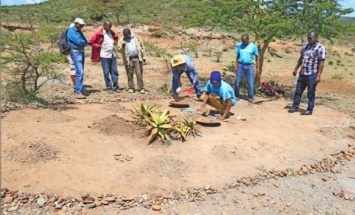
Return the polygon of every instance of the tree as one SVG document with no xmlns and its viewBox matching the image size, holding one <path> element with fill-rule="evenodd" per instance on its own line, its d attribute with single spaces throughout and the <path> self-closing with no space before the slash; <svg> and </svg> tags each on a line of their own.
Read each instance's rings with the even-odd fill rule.
<svg viewBox="0 0 355 215">
<path fill-rule="evenodd" d="M 258 46 L 260 63 L 259 67 L 262 73 L 264 60 L 264 56 L 269 47 L 270 42 L 276 39 L 286 39 L 297 38 L 305 34 L 311 30 L 315 30 L 328 39 L 335 37 L 344 30 L 343 26 L 339 22 L 340 16 L 351 13 L 353 9 L 342 9 L 338 0 L 245 0 L 241 1 L 231 0 L 207 0 L 203 1 L 193 1 L 191 8 L 201 8 L 204 6 L 209 10 L 204 10 L 186 11 L 183 22 L 188 25 L 209 26 L 213 27 L 218 26 L 227 30 L 236 29 L 243 32 L 251 34 L 255 37 L 255 42 Z M 260 83 L 260 77 L 257 77 L 257 83 Z"/>
<path fill-rule="evenodd" d="M 9 83 L 17 83 L 17 88 L 26 94 L 36 94 L 38 91 L 48 80 L 61 78 L 56 71 L 55 63 L 63 62 L 63 57 L 58 54 L 53 54 L 45 51 L 37 40 L 37 36 L 21 33 L 23 34 L 10 34 L 2 35 L 1 45 L 2 49 L 1 64 L 2 64 L 3 72 L 8 75 L 6 81 Z M 45 80 L 39 83 L 39 78 L 44 78 Z"/>
</svg>

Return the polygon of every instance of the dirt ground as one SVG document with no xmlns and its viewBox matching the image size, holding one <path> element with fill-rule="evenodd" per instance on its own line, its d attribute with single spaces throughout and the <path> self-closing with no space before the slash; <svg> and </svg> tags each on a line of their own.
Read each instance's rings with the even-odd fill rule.
<svg viewBox="0 0 355 215">
<path fill-rule="evenodd" d="M 54 193 L 66 196 L 79 197 L 87 192 L 91 195 L 110 194 L 134 198 L 143 194 L 156 195 L 163 193 L 175 192 L 185 188 L 198 187 L 210 185 L 220 190 L 239 179 L 271 170 L 297 170 L 303 165 L 310 165 L 330 156 L 334 152 L 344 150 L 355 143 L 355 121 L 353 108 L 355 104 L 355 80 L 348 70 L 352 70 L 354 63 L 344 60 L 344 79 L 332 79 L 333 70 L 342 68 L 326 65 L 324 73 L 324 81 L 320 84 L 316 108 L 312 116 L 305 117 L 297 113 L 289 114 L 285 108 L 291 104 L 290 98 L 272 99 L 257 97 L 253 104 L 241 99 L 232 110 L 234 116 L 219 127 L 199 127 L 202 135 L 183 143 L 175 140 L 169 148 L 159 142 L 149 146 L 143 132 L 132 123 L 131 107 L 138 103 L 157 104 L 162 110 L 169 109 L 174 115 L 195 119 L 202 117 L 196 114 L 185 113 L 178 109 L 169 107 L 170 97 L 160 92 L 159 88 L 164 84 L 171 84 L 171 75 L 166 71 L 166 65 L 161 58 L 150 56 L 144 72 L 147 94 L 129 94 L 124 89 L 121 93 L 111 94 L 103 91 L 104 85 L 100 64 L 91 64 L 89 60 L 90 54 L 87 50 L 85 82 L 90 96 L 84 101 L 74 99 L 70 82 L 49 84 L 40 94 L 53 104 L 50 108 L 32 109 L 27 108 L 6 113 L 1 120 L 1 185 L 11 190 L 17 190 L 28 193 Z M 266 181 L 256 186 L 228 189 L 216 194 L 210 195 L 203 202 L 191 202 L 179 201 L 162 204 L 161 213 L 195 214 L 355 214 L 355 195 L 355 164 L 353 158 L 335 174 L 328 172 Z M 289 44 L 295 51 L 281 59 L 267 57 L 271 61 L 265 64 L 265 80 L 272 80 L 286 87 L 292 95 L 290 74 L 297 59 L 297 46 Z M 222 53 L 222 62 L 215 62 L 215 57 L 202 56 L 195 60 L 203 84 L 210 71 L 217 69 L 221 70 L 234 59 L 233 50 L 229 47 L 228 51 Z M 147 41 L 158 42 L 159 47 L 165 47 L 174 54 L 182 51 L 174 48 L 184 41 L 182 36 L 173 40 L 169 38 L 153 38 L 142 27 L 135 29 Z M 106 214 L 114 214 L 120 211 L 111 205 L 88 210 L 79 211 L 59 211 L 59 213 Z M 212 40 L 207 44 L 217 50 L 224 48 L 234 42 L 227 40 Z M 120 212 L 124 214 L 146 214 L 155 212 L 140 206 Z M 46 213 L 40 208 L 34 209 L 19 205 L 18 214 Z M 334 195 L 345 186 L 351 194 L 348 201 Z M 121 88 L 126 87 L 126 78 L 123 66 L 119 64 L 120 75 L 119 84 Z M 197 110 L 201 104 L 192 97 L 186 99 L 191 108 Z M 284 50 L 283 43 L 275 43 L 273 47 L 278 50 Z M 88 38 L 95 29 L 90 28 L 84 31 Z M 2 211 L 7 212 L 10 205 L 2 205 Z M 184 86 L 188 86 L 188 78 L 182 78 Z M 238 116 L 245 117 L 246 121 L 238 120 Z M 321 180 L 324 176 L 329 176 L 330 180 Z M 225 79 L 233 74 L 226 72 Z M 68 70 L 67 65 L 63 65 L 63 71 Z M 304 102 L 301 106 L 304 110 L 306 106 Z M 199 41 L 201 45 L 207 41 Z M 115 29 L 121 31 L 122 27 Z"/>
</svg>

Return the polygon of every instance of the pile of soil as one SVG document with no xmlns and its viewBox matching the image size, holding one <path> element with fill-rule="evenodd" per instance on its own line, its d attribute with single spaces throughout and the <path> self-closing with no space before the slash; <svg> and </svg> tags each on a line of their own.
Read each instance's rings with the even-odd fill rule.
<svg viewBox="0 0 355 215">
<path fill-rule="evenodd" d="M 116 115 L 113 115 L 106 117 L 97 122 L 93 123 L 92 128 L 98 131 L 99 133 L 109 135 L 130 136 L 136 136 L 135 132 L 136 134 L 137 129 L 134 124 L 124 119 L 119 117 Z"/>
<path fill-rule="evenodd" d="M 182 161 L 174 158 L 170 156 L 168 157 L 164 157 L 160 157 L 151 159 L 149 163 L 153 167 L 149 170 L 154 174 L 158 174 L 161 177 L 165 177 L 171 179 L 181 178 L 186 176 L 188 172 L 187 171 L 187 165 Z"/>
<path fill-rule="evenodd" d="M 52 160 L 56 160 L 58 159 L 61 152 L 58 148 L 54 146 L 48 145 L 45 143 L 35 141 L 31 141 L 29 142 L 25 142 L 18 145 L 15 145 L 11 147 L 8 151 L 5 151 L 5 159 L 23 163 L 31 163 L 46 162 Z"/>
</svg>

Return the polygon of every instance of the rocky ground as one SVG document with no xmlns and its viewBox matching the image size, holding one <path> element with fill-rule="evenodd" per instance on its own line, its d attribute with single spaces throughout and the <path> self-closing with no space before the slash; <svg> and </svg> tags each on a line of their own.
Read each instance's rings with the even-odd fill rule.
<svg viewBox="0 0 355 215">
<path fill-rule="evenodd" d="M 202 187 L 188 188 L 162 194 L 145 194 L 135 197 L 127 197 L 110 194 L 93 196 L 84 193 L 80 198 L 66 197 L 56 194 L 48 194 L 44 193 L 32 194 L 16 191 L 11 191 L 6 188 L 1 188 L 1 196 L 2 200 L 1 207 L 3 214 L 119 214 L 149 214 L 158 211 L 164 214 L 355 214 L 355 158 L 355 145 L 350 145 L 347 149 L 334 153 L 318 162 L 313 164 L 303 166 L 298 169 L 289 169 L 277 171 L 261 171 L 258 175 L 241 178 L 223 187 L 217 187 L 207 184 Z"/>
</svg>

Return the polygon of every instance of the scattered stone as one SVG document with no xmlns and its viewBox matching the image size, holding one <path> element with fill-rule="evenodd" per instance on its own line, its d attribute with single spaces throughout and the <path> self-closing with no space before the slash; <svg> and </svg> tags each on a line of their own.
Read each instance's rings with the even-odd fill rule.
<svg viewBox="0 0 355 215">
<path fill-rule="evenodd" d="M 37 203 L 39 207 L 44 207 L 45 203 L 46 205 L 46 201 L 43 197 L 39 197 L 37 200 Z"/>
<path fill-rule="evenodd" d="M 115 202 L 116 201 L 115 197 L 109 196 L 110 197 L 106 197 L 102 200 L 104 200 L 108 202 Z"/>
<path fill-rule="evenodd" d="M 76 205 L 71 209 L 76 212 L 80 212 L 82 209 L 80 205 L 78 204 Z"/>
<path fill-rule="evenodd" d="M 287 203 L 286 206 L 289 207 L 291 206 L 291 203 Z"/>
<path fill-rule="evenodd" d="M 329 169 L 331 170 L 330 171 L 334 174 L 335 174 L 339 171 L 334 167 L 333 167 Z"/>
<path fill-rule="evenodd" d="M 342 195 L 345 200 L 349 200 L 350 198 L 350 196 L 348 190 L 346 188 L 342 188 Z"/>
<path fill-rule="evenodd" d="M 321 179 L 325 182 L 330 178 L 327 176 L 323 176 Z"/>
<path fill-rule="evenodd" d="M 97 207 L 102 205 L 102 204 L 99 200 L 95 200 L 95 202 L 94 202 Z"/>
<path fill-rule="evenodd" d="M 8 210 L 8 212 L 13 212 L 18 210 L 18 206 L 12 206 L 14 207 L 10 207 Z"/>
<path fill-rule="evenodd" d="M 160 211 L 161 210 L 161 206 L 159 205 L 152 205 L 152 210 L 155 211 Z"/>
<path fill-rule="evenodd" d="M 204 190 L 208 190 L 211 189 L 211 185 L 210 184 L 206 184 L 204 187 Z"/>
<path fill-rule="evenodd" d="M 102 205 L 108 205 L 110 203 L 104 200 L 103 200 L 101 201 Z"/>
<path fill-rule="evenodd" d="M 63 205 L 64 204 L 57 204 L 56 206 L 55 204 L 55 209 L 59 210 L 62 209 Z"/>
<path fill-rule="evenodd" d="M 130 198 L 126 197 L 121 199 L 124 201 L 132 201 L 133 199 L 134 198 Z"/>
<path fill-rule="evenodd" d="M 265 194 L 265 192 L 263 191 L 261 191 L 257 194 L 260 196 L 264 196 Z"/>
<path fill-rule="evenodd" d="M 83 200 L 91 196 L 87 193 L 83 194 L 81 197 Z"/>
<path fill-rule="evenodd" d="M 86 204 L 85 207 L 90 208 L 95 208 L 96 206 L 96 204 L 94 203 L 90 203 L 92 204 Z"/>
</svg>

